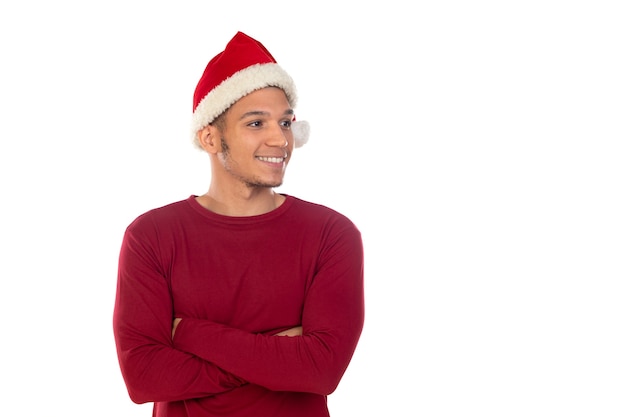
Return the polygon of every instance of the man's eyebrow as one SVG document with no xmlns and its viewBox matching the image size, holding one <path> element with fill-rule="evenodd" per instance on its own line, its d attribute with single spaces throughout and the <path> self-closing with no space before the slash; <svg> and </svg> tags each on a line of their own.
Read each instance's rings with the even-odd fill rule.
<svg viewBox="0 0 626 417">
<path fill-rule="evenodd" d="M 240 118 L 240 120 L 244 119 L 248 117 L 259 116 L 265 116 L 269 115 L 269 112 L 262 111 L 258 110 L 260 111 L 252 111 L 244 113 Z M 284 112 L 285 117 L 286 116 L 293 116 L 294 112 L 294 110 L 293 109 L 289 109 Z"/>
</svg>

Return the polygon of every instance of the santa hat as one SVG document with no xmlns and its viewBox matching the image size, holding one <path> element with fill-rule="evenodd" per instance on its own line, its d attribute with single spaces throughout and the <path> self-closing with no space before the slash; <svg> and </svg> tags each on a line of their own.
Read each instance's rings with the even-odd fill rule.
<svg viewBox="0 0 626 417">
<path fill-rule="evenodd" d="M 271 54 L 261 43 L 239 31 L 229 42 L 224 51 L 215 56 L 208 64 L 195 89 L 193 100 L 192 132 L 194 143 L 198 146 L 197 132 L 207 126 L 239 99 L 256 90 L 271 86 L 281 88 L 285 93 L 291 107 L 295 108 L 297 100 L 296 88 L 292 79 L 277 63 Z M 300 147 L 308 141 L 309 133 L 309 126 L 307 122 L 294 120 L 291 127 L 294 138 L 294 147 Z"/>
</svg>

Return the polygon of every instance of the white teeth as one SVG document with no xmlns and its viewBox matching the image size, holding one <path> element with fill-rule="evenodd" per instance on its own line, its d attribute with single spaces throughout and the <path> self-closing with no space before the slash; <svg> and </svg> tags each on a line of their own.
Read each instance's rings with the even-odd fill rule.
<svg viewBox="0 0 626 417">
<path fill-rule="evenodd" d="M 280 157 L 258 157 L 258 159 L 265 162 L 276 163 L 280 163 L 284 161 L 284 158 Z"/>
</svg>

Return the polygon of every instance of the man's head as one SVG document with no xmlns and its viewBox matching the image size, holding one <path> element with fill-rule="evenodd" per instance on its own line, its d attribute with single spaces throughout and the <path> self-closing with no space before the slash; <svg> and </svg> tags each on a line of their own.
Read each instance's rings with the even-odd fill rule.
<svg viewBox="0 0 626 417">
<path fill-rule="evenodd" d="M 266 87 L 254 91 L 241 98 L 211 123 L 198 132 L 198 143 L 211 157 L 211 175 L 212 185 L 225 189 L 235 190 L 242 186 L 246 189 L 271 188 L 281 186 L 294 146 L 294 139 L 292 129 L 293 110 L 284 91 L 276 87 Z"/>
<path fill-rule="evenodd" d="M 297 97 L 296 89 L 292 78 L 279 66 L 274 58 L 261 43 L 239 31 L 230 41 L 224 50 L 211 59 L 198 83 L 194 93 L 193 104 L 192 131 L 194 143 L 199 147 L 198 132 L 214 121 L 240 99 L 257 90 L 267 87 L 278 87 L 284 92 L 291 107 L 295 108 Z M 308 123 L 299 121 L 292 124 L 295 146 L 302 146 L 308 139 Z"/>
</svg>

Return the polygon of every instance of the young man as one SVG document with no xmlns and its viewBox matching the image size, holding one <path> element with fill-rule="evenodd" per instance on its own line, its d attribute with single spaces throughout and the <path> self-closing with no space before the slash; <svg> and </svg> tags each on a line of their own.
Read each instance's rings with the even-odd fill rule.
<svg viewBox="0 0 626 417">
<path fill-rule="evenodd" d="M 348 218 L 328 208 L 273 191 L 281 184 L 294 147 L 306 143 L 308 133 L 295 118 L 296 91 L 292 80 L 261 43 L 239 32 L 207 66 L 194 93 L 193 131 L 194 143 L 208 153 L 211 164 L 211 178 L 208 192 L 142 214 L 128 226 L 122 243 L 113 323 L 119 363 L 131 399 L 137 403 L 154 402 L 154 417 L 206 416 L 259 417 L 328 417 L 326 397 L 336 389 L 351 359 L 362 330 L 364 315 L 363 282 L 363 250 L 360 232 Z"/>
</svg>

